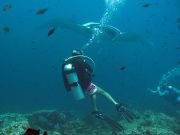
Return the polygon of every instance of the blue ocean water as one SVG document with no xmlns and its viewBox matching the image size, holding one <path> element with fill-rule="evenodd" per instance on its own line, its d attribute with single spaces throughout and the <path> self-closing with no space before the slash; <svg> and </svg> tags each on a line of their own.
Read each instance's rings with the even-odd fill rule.
<svg viewBox="0 0 180 135">
<path fill-rule="evenodd" d="M 56 0 L 48 1 L 2 0 L 0 2 L 0 62 L 0 112 L 26 112 L 41 109 L 50 109 L 48 108 L 67 110 L 74 110 L 85 113 L 90 112 L 92 108 L 89 98 L 81 101 L 74 101 L 65 90 L 63 83 L 61 71 L 61 66 L 64 59 L 69 56 L 74 48 L 80 48 L 90 40 L 86 37 L 68 29 L 58 27 L 53 35 L 49 36 L 47 35 L 51 25 L 50 20 L 60 18 L 74 24 L 81 24 L 93 21 L 98 23 L 102 18 L 106 9 L 106 4 L 107 0 L 95 0 L 83 1 L 85 0 L 71 1 Z M 109 92 L 117 101 L 142 109 L 166 112 L 170 113 L 178 109 L 166 101 L 161 97 L 151 93 L 146 89 L 156 87 L 164 74 L 180 64 L 180 0 L 125 0 L 116 6 L 116 10 L 112 12 L 111 17 L 106 23 L 119 29 L 124 32 L 134 32 L 144 36 L 151 43 L 139 43 L 135 42 L 114 44 L 113 42 L 95 42 L 88 48 L 86 52 L 88 56 L 92 57 L 96 64 L 96 75 L 93 82 Z M 98 97 L 98 106 L 106 111 L 113 110 L 113 106 L 107 101 L 101 97 Z M 47 12 L 37 16 L 37 10 L 48 8 Z M 10 9 L 4 12 L 3 8 L 7 5 L 11 5 Z M 175 80 L 177 88 L 180 88 L 180 77 L 179 80 Z M 125 70 L 121 70 L 122 65 L 126 66 Z M 8 27 L 9 31 L 5 30 L 5 27 Z"/>
</svg>

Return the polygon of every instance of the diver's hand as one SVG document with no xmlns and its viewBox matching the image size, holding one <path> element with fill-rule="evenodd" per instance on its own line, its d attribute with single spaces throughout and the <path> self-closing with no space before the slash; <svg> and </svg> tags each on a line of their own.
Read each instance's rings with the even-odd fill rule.
<svg viewBox="0 0 180 135">
<path fill-rule="evenodd" d="M 104 118 L 103 114 L 99 111 L 92 111 L 91 115 L 92 114 L 93 115 L 98 119 L 104 119 Z"/>
<path fill-rule="evenodd" d="M 116 106 L 116 110 L 120 113 L 121 117 L 122 117 L 128 121 L 129 122 L 130 122 L 136 118 L 138 117 L 132 112 L 127 109 L 127 107 L 126 107 L 122 104 L 117 104 Z"/>
</svg>

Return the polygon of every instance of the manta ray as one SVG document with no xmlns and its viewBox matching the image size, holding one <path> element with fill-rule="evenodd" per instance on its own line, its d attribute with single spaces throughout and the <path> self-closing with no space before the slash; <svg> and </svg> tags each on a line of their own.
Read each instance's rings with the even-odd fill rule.
<svg viewBox="0 0 180 135">
<path fill-rule="evenodd" d="M 107 41 L 119 43 L 117 42 L 146 42 L 145 38 L 136 33 L 130 32 L 123 32 L 121 31 L 116 27 L 109 25 L 101 25 L 101 23 L 95 22 L 89 22 L 81 24 L 75 24 L 70 21 L 66 21 L 61 19 L 56 19 L 48 22 L 47 24 L 52 27 L 58 27 L 66 29 L 68 29 L 75 32 L 80 34 L 90 39 L 93 35 L 97 34 L 99 40 L 100 39 L 102 41 Z"/>
<path fill-rule="evenodd" d="M 108 40 L 113 41 L 117 40 L 117 38 L 123 33 L 120 30 L 112 26 L 108 25 L 101 25 L 100 23 L 94 22 L 87 22 L 89 23 L 85 23 L 81 25 L 79 25 L 79 29 L 82 33 L 83 31 L 85 35 L 86 32 L 87 36 L 88 36 L 92 37 L 93 34 L 97 36 L 103 40 Z"/>
</svg>

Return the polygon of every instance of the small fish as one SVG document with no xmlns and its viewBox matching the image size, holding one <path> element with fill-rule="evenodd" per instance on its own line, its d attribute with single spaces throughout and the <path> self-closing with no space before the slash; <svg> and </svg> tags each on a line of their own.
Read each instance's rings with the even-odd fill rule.
<svg viewBox="0 0 180 135">
<path fill-rule="evenodd" d="M 126 68 L 126 66 L 122 65 L 120 66 L 120 70 L 125 70 Z"/>
<path fill-rule="evenodd" d="M 39 10 L 35 13 L 38 15 L 41 15 L 47 12 L 48 10 L 48 8 L 44 8 Z"/>
<path fill-rule="evenodd" d="M 53 33 L 54 35 L 54 33 L 56 29 L 54 26 L 53 28 L 51 28 L 48 32 L 48 36 L 51 36 Z"/>
<path fill-rule="evenodd" d="M 10 4 L 7 4 L 3 6 L 3 11 L 5 12 L 9 11 L 12 7 Z"/>
<path fill-rule="evenodd" d="M 4 32 L 10 32 L 10 31 L 9 27 L 5 26 L 3 29 Z"/>
<path fill-rule="evenodd" d="M 31 48 L 33 51 L 37 50 L 37 47 L 33 47 Z"/>
<path fill-rule="evenodd" d="M 177 29 L 180 30 L 180 24 Z"/>
<path fill-rule="evenodd" d="M 30 43 L 34 44 L 37 42 L 33 41 Z"/>
<path fill-rule="evenodd" d="M 145 3 L 147 4 L 143 4 L 142 7 L 146 8 L 151 6 L 149 5 L 151 4 Z"/>
<path fill-rule="evenodd" d="M 180 65 L 180 61 L 177 61 L 177 65 Z"/>
<path fill-rule="evenodd" d="M 176 23 L 180 23 L 180 18 L 177 18 Z"/>
<path fill-rule="evenodd" d="M 177 50 L 180 50 L 180 47 L 176 47 Z"/>
</svg>

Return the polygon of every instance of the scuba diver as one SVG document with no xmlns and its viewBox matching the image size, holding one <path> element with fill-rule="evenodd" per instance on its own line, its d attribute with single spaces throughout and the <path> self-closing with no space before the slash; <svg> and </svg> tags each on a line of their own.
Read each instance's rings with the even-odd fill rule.
<svg viewBox="0 0 180 135">
<path fill-rule="evenodd" d="M 157 94 L 162 97 L 173 105 L 178 106 L 176 107 L 180 107 L 180 92 L 179 85 L 176 84 L 180 84 L 175 82 L 179 82 L 178 80 L 180 76 L 180 66 L 177 67 L 176 67 L 170 70 L 166 73 L 163 74 L 160 80 L 158 85 L 155 90 L 150 89 L 148 88 L 149 91 L 153 93 Z"/>
<path fill-rule="evenodd" d="M 92 100 L 93 109 L 92 114 L 93 115 L 97 118 L 109 122 L 107 123 L 112 124 L 112 120 L 111 120 L 106 116 L 101 113 L 98 109 L 96 103 L 96 97 L 97 95 L 101 95 L 113 103 L 116 109 L 124 119 L 125 119 L 129 122 L 135 119 L 136 117 L 136 115 L 128 110 L 124 105 L 119 103 L 113 99 L 111 95 L 101 88 L 92 82 L 92 77 L 94 76 L 95 64 L 93 60 L 89 57 L 84 55 L 84 54 L 81 50 L 75 49 L 77 50 L 73 50 L 72 54 L 73 55 L 66 59 L 62 65 L 62 73 L 65 87 L 68 92 L 72 93 L 73 97 L 77 100 L 80 100 L 86 97 L 84 96 L 89 94 Z M 118 128 L 117 124 L 113 124 L 117 126 Z M 121 128 L 121 126 L 118 127 Z"/>
<path fill-rule="evenodd" d="M 175 87 L 174 87 L 170 85 L 163 85 L 161 86 L 157 86 L 156 90 L 149 89 L 152 93 L 156 93 L 160 96 L 161 96 L 166 100 L 172 104 L 176 106 L 179 106 L 180 108 L 180 90 Z"/>
</svg>

